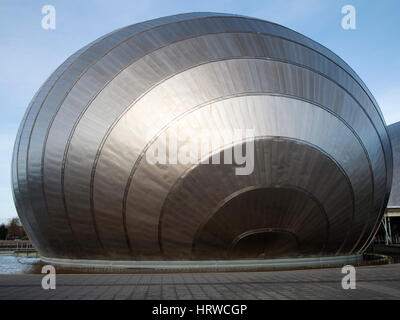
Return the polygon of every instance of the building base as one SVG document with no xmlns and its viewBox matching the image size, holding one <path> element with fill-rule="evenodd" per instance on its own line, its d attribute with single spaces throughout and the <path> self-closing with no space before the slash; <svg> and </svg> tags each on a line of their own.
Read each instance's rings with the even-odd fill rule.
<svg viewBox="0 0 400 320">
<path fill-rule="evenodd" d="M 341 266 L 349 264 L 356 265 L 363 263 L 363 254 L 320 257 L 273 259 L 243 260 L 217 260 L 185 261 L 124 261 L 100 260 L 68 259 L 40 257 L 44 263 L 65 268 L 75 268 L 91 270 L 101 269 L 102 270 L 121 270 L 142 271 L 146 270 L 151 271 L 242 271 L 273 270 L 333 267 Z"/>
</svg>

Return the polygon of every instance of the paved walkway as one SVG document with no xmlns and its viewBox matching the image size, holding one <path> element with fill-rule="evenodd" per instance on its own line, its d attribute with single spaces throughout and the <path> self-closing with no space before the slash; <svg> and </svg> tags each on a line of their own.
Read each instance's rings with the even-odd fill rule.
<svg viewBox="0 0 400 320">
<path fill-rule="evenodd" d="M 44 290 L 41 286 L 42 275 L 29 274 L 23 275 L 0 275 L 0 299 L 400 299 L 400 263 L 391 265 L 360 267 L 356 268 L 356 290 L 342 290 L 341 281 L 343 275 L 340 268 L 290 271 L 258 272 L 200 273 L 163 274 L 63 274 L 57 275 L 56 290 Z"/>
</svg>

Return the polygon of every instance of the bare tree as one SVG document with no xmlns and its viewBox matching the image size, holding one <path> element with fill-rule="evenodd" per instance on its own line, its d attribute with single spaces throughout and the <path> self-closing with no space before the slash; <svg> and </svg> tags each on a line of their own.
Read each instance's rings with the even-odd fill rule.
<svg viewBox="0 0 400 320">
<path fill-rule="evenodd" d="M 13 217 L 15 218 L 10 219 L 8 225 L 6 226 L 7 230 L 7 239 L 11 240 L 18 239 L 24 239 L 26 238 L 26 234 L 24 229 L 18 217 Z"/>
<path fill-rule="evenodd" d="M 7 236 L 7 231 L 8 231 L 6 226 L 4 225 L 6 224 L 1 224 L 0 227 L 0 240 L 5 240 Z"/>
</svg>

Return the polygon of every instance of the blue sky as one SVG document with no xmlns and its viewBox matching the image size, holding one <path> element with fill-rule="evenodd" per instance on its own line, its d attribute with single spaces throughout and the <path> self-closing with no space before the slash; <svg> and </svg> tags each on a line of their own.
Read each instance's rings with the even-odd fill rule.
<svg viewBox="0 0 400 320">
<path fill-rule="evenodd" d="M 359 75 L 369 88 L 377 100 L 388 124 L 400 121 L 400 0 L 367 1 L 363 0 L 227 0 L 200 1 L 178 0 L 159 1 L 153 0 L 52 0 L 0 0 L 0 99 L 1 103 L 0 132 L 0 223 L 5 222 L 16 214 L 10 188 L 10 165 L 13 145 L 18 127 L 24 112 L 35 92 L 57 66 L 78 49 L 102 35 L 120 27 L 158 17 L 186 12 L 201 11 L 225 12 L 251 16 L 275 22 L 295 30 L 323 44 L 344 59 Z M 356 30 L 344 30 L 341 26 L 341 7 L 351 3 L 356 9 Z M 56 8 L 56 30 L 45 30 L 41 28 L 42 7 L 49 4 Z"/>
</svg>

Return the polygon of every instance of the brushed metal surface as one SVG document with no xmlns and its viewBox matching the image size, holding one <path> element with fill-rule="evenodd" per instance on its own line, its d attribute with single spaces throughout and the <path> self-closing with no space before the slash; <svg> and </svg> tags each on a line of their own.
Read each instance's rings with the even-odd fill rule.
<svg viewBox="0 0 400 320">
<path fill-rule="evenodd" d="M 184 132 L 195 138 L 199 125 L 206 126 L 206 131 L 218 135 L 222 126 L 225 130 L 230 128 L 254 126 L 256 137 L 270 136 L 294 138 L 306 141 L 318 147 L 336 159 L 349 177 L 355 196 L 355 216 L 358 221 L 356 225 L 359 229 L 363 225 L 368 212 L 371 208 L 371 202 L 365 199 L 370 198 L 372 189 L 368 163 L 364 152 L 357 140 L 351 132 L 339 119 L 315 106 L 305 102 L 284 97 L 258 95 L 254 96 L 249 95 L 224 100 L 207 105 L 189 114 L 167 129 L 180 135 Z M 157 213 L 162 211 L 162 207 L 169 191 L 169 186 L 180 180 L 180 176 L 189 165 L 159 166 L 151 165 L 143 159 L 136 168 L 127 194 L 126 215 L 127 232 L 131 239 L 132 243 L 140 242 L 142 247 L 154 247 L 158 236 L 156 226 L 159 219 Z M 326 134 L 317 136 L 310 127 L 303 124 L 319 122 L 324 127 Z M 227 189 L 234 181 L 220 181 L 217 187 Z M 354 167 L 348 162 L 341 159 L 357 158 L 358 166 Z M 345 142 L 349 148 L 337 148 L 336 145 Z M 158 181 L 160 176 L 165 177 L 161 186 Z M 209 175 L 205 175 L 203 179 L 210 180 Z M 211 110 L 216 110 L 213 114 L 210 120 Z M 241 117 L 235 117 L 235 113 L 240 113 Z M 315 182 L 320 189 L 322 183 Z M 247 114 L 239 112 L 246 109 Z M 354 234 L 361 235 L 356 230 Z M 330 192 L 334 192 L 331 185 Z M 298 159 L 294 156 L 294 162 Z M 329 181 L 323 185 L 327 186 Z"/>
<path fill-rule="evenodd" d="M 380 109 L 364 83 L 346 63 L 328 49 L 298 33 L 276 24 L 248 17 L 215 13 L 190 13 L 156 19 L 119 29 L 100 38 L 78 51 L 64 62 L 45 82 L 29 105 L 17 134 L 12 161 L 12 182 L 15 205 L 28 234 L 45 257 L 108 259 L 198 259 L 191 249 L 197 241 L 203 257 L 217 247 L 220 256 L 228 258 L 262 239 L 276 244 L 260 255 L 284 255 L 297 250 L 298 255 L 326 255 L 362 252 L 377 228 L 388 199 L 392 182 L 392 155 L 391 144 Z M 253 129 L 256 134 L 255 171 L 246 177 L 232 175 L 233 165 L 150 165 L 145 159 L 149 148 L 165 134 L 176 132 L 198 138 L 202 129 L 219 138 L 222 132 L 232 132 L 236 129 Z M 208 238 L 227 216 L 222 211 L 207 220 L 203 219 L 216 203 L 242 189 L 257 190 L 232 199 L 233 203 L 249 203 L 249 225 L 243 212 L 237 211 L 232 218 L 238 225 L 226 230 L 226 238 Z M 267 154 L 281 156 L 282 164 L 261 160 Z M 219 144 L 220 150 L 228 150 L 235 140 Z M 273 210 L 256 209 L 268 203 L 271 198 Z M 276 249 L 286 240 L 289 244 L 280 251 Z M 326 213 L 327 221 L 321 222 L 321 212 Z M 182 206 L 180 211 L 169 209 L 175 206 Z M 180 142 L 180 149 L 188 142 Z M 312 164 L 307 176 L 304 172 Z"/>
</svg>

